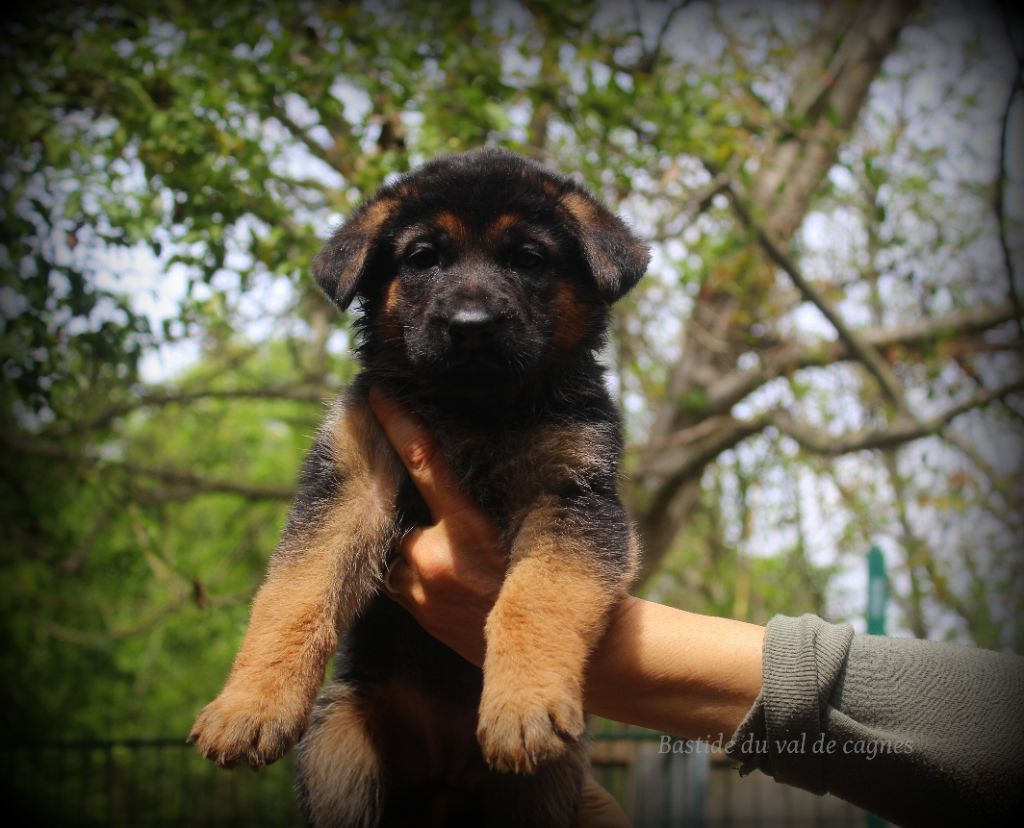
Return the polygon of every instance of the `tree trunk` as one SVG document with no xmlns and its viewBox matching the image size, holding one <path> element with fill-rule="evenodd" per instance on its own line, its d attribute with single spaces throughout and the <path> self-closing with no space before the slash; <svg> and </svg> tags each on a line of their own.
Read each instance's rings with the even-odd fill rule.
<svg viewBox="0 0 1024 828">
<path fill-rule="evenodd" d="M 802 61 L 795 71 L 787 117 L 806 126 L 765 136 L 756 187 L 746 195 L 760 222 L 778 241 L 788 245 L 810 207 L 814 197 L 856 125 L 872 83 L 917 5 L 909 0 L 876 0 L 865 4 L 835 3 L 827 8 L 810 43 L 801 50 Z M 704 283 L 683 337 L 681 356 L 669 374 L 664 401 L 657 410 L 650 438 L 641 456 L 647 460 L 657 456 L 673 438 L 704 424 L 692 452 L 703 452 L 710 443 L 724 451 L 747 435 L 728 432 L 733 425 L 716 410 L 688 403 L 705 399 L 711 384 L 737 372 L 737 360 L 742 350 L 736 317 L 742 302 L 724 281 L 725 268 L 717 278 L 714 270 Z M 683 462 L 677 471 L 660 469 L 657 474 L 640 476 L 636 483 L 650 493 L 636 515 L 645 550 L 642 580 L 654 571 L 671 548 L 676 536 L 700 503 L 700 476 L 713 455 L 698 464 Z M 762 258 L 751 265 L 765 273 L 752 281 L 767 291 L 772 283 L 768 262 Z M 759 297 L 752 295 L 742 303 L 756 306 Z"/>
</svg>

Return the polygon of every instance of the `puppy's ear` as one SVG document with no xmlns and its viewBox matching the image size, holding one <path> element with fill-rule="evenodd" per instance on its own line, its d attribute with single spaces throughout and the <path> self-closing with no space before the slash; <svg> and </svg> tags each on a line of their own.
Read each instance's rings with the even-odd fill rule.
<svg viewBox="0 0 1024 828">
<path fill-rule="evenodd" d="M 343 311 L 351 304 L 365 275 L 384 226 L 395 210 L 396 200 L 379 198 L 362 205 L 344 225 L 333 234 L 324 247 L 313 259 L 312 270 L 318 286 Z"/>
<path fill-rule="evenodd" d="M 629 229 L 623 222 L 589 196 L 579 191 L 572 191 L 562 197 L 561 205 L 579 243 L 583 256 L 601 296 L 610 304 L 620 298 L 638 282 L 645 272 L 650 258 L 648 249 Z"/>
</svg>

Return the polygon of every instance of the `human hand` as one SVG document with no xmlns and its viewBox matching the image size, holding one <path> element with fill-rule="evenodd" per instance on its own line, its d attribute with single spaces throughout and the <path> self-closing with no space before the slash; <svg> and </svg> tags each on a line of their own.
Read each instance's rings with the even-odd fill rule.
<svg viewBox="0 0 1024 828">
<path fill-rule="evenodd" d="M 583 698 L 588 712 L 693 739 L 736 730 L 760 690 L 764 628 L 728 619 L 697 615 L 629 596 L 612 610 L 608 629 L 590 657 Z M 370 405 L 428 507 L 434 524 L 412 530 L 404 539 L 387 578 L 387 595 L 404 607 L 430 633 L 476 666 L 483 665 L 485 647 L 484 624 L 501 588 L 507 567 L 497 528 L 479 506 L 461 492 L 458 483 L 425 427 L 378 391 L 370 391 Z"/>
<path fill-rule="evenodd" d="M 482 665 L 485 651 L 484 624 L 500 590 L 508 563 L 499 542 L 499 530 L 479 506 L 461 492 L 459 484 L 425 427 L 384 394 L 374 389 L 368 398 L 372 409 L 432 514 L 433 525 L 411 529 L 400 545 L 398 558 L 392 563 L 386 581 L 386 594 L 410 612 L 427 632 L 476 665 Z"/>
</svg>

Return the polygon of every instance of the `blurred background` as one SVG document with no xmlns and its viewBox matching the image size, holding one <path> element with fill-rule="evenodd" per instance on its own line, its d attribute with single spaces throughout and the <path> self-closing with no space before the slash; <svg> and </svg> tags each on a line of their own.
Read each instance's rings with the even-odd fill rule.
<svg viewBox="0 0 1024 828">
<path fill-rule="evenodd" d="M 0 762 L 6 788 L 44 824 L 295 824 L 287 762 L 261 773 L 215 771 L 182 744 L 196 711 L 219 691 L 245 628 L 248 608 L 281 528 L 303 454 L 327 401 L 353 376 L 351 317 L 342 318 L 314 288 L 308 263 L 330 231 L 384 180 L 436 155 L 487 145 L 505 146 L 579 178 L 652 244 L 653 264 L 639 288 L 618 305 L 604 358 L 627 425 L 628 448 L 622 492 L 643 539 L 646 563 L 637 593 L 686 609 L 764 623 L 773 615 L 812 612 L 868 630 L 868 558 L 874 561 L 871 630 L 1024 651 L 1022 218 L 1024 115 L 1021 20 L 995 4 L 878 0 L 850 3 L 480 1 L 436 3 L 109 2 L 100 6 L 51 2 L 4 17 L 0 42 L 0 371 L 0 520 Z M 795 797 L 766 778 L 742 780 L 714 755 L 657 756 L 655 736 L 595 722 L 597 770 L 641 824 L 864 824 L 864 816 L 829 800 Z"/>
</svg>

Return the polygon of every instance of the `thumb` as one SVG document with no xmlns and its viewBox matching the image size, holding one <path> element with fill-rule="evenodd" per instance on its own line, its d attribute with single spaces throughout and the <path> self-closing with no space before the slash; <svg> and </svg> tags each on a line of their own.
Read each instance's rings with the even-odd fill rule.
<svg viewBox="0 0 1024 828">
<path fill-rule="evenodd" d="M 420 420 L 410 415 L 395 401 L 374 387 L 369 394 L 369 402 L 389 441 L 408 471 L 414 484 L 426 503 L 435 523 L 439 522 L 447 515 L 466 511 L 473 508 L 461 492 L 458 481 L 445 461 L 435 442 Z"/>
</svg>

